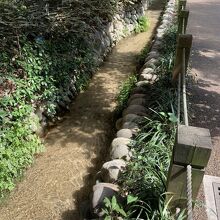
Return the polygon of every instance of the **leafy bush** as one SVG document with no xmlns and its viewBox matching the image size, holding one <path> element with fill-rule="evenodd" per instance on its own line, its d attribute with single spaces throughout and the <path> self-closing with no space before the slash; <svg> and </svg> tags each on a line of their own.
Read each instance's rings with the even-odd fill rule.
<svg viewBox="0 0 220 220">
<path fill-rule="evenodd" d="M 19 121 L 15 122 L 4 122 L 5 129 L 0 129 L 0 193 L 1 191 L 0 198 L 2 198 L 5 192 L 11 191 L 14 187 L 14 180 L 22 175 L 24 170 L 28 165 L 32 163 L 34 154 L 42 151 L 43 147 L 40 140 L 36 135 L 31 132 L 30 127 L 31 122 L 27 121 Z"/>
<path fill-rule="evenodd" d="M 1 111 L 0 114 L 1 123 L 0 134 L 0 193 L 2 198 L 5 191 L 11 190 L 14 186 L 14 179 L 21 175 L 24 169 L 33 159 L 33 155 L 42 149 L 42 145 L 40 140 L 30 129 L 31 125 L 30 116 L 38 106 L 43 104 L 45 109 L 47 117 L 54 117 L 56 112 L 55 105 L 62 97 L 65 92 L 69 90 L 70 81 L 75 79 L 76 88 L 78 91 L 85 87 L 95 68 L 94 60 L 91 56 L 91 52 L 86 42 L 71 36 L 66 36 L 65 40 L 57 38 L 55 39 L 30 42 L 27 38 L 20 39 L 20 53 L 12 58 L 10 52 L 5 52 L 0 55 L 1 64 L 0 65 L 0 73 L 2 84 L 0 93 L 1 97 L 0 106 Z"/>
<path fill-rule="evenodd" d="M 147 31 L 149 27 L 149 20 L 146 16 L 143 16 L 139 17 L 137 21 L 138 23 L 135 28 L 134 31 L 135 33 L 139 33 Z"/>
</svg>

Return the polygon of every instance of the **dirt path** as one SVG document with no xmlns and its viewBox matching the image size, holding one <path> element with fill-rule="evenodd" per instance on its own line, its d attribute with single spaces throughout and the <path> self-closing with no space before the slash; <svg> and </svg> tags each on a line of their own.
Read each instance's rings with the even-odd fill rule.
<svg viewBox="0 0 220 220">
<path fill-rule="evenodd" d="M 220 177 L 220 37 L 220 30 L 219 26 L 220 16 L 220 4 L 218 0 L 189 0 L 188 3 L 190 11 L 190 16 L 188 26 L 188 33 L 192 33 L 194 38 L 193 40 L 192 57 L 192 74 L 196 77 L 197 83 L 192 87 L 191 91 L 192 95 L 193 125 L 210 129 L 213 145 L 213 149 L 209 163 L 205 174 Z M 202 220 L 206 220 L 205 207 L 203 206 L 195 210 L 195 219 Z M 202 189 L 198 198 L 204 202 L 204 195 Z"/>
<path fill-rule="evenodd" d="M 135 64 L 136 57 L 144 46 L 149 42 L 159 16 L 161 10 L 154 8 L 148 12 L 149 14 L 151 26 L 149 31 L 126 39 L 122 40 L 109 56 L 101 68 L 93 78 L 87 90 L 79 95 L 72 105 L 70 112 L 58 126 L 50 131 L 45 141 L 46 145 L 46 152 L 37 158 L 33 166 L 27 172 L 24 179 L 18 184 L 16 189 L 11 195 L 7 202 L 0 209 L 0 220 L 41 220 L 72 219 L 79 220 L 77 209 L 77 200 L 88 194 L 87 192 L 94 183 L 94 175 L 106 157 L 106 149 L 110 144 L 113 129 L 112 124 L 113 112 L 116 105 L 115 100 L 115 96 L 122 81 L 126 79 L 130 73 L 135 72 Z"/>
</svg>

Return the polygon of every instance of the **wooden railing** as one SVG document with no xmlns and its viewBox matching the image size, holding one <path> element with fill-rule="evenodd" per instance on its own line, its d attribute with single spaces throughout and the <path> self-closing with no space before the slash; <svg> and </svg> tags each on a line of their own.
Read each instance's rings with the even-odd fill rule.
<svg viewBox="0 0 220 220">
<path fill-rule="evenodd" d="M 178 84 L 178 111 L 177 115 L 179 124 L 178 122 L 175 146 L 174 144 L 172 159 L 167 180 L 167 201 L 169 201 L 169 207 L 175 214 L 178 209 L 180 210 L 187 209 L 187 219 L 189 220 L 193 219 L 193 215 L 192 211 L 193 205 L 197 197 L 199 189 L 203 179 L 204 173 L 204 169 L 207 165 L 211 154 L 212 147 L 210 133 L 208 129 L 189 126 L 188 117 L 186 85 L 186 77 L 192 43 L 193 38 L 191 34 L 186 34 L 186 30 L 188 22 L 189 12 L 186 8 L 186 0 L 180 0 L 178 4 L 178 33 L 176 53 L 175 63 L 173 72 L 172 81 L 174 85 Z"/>
</svg>

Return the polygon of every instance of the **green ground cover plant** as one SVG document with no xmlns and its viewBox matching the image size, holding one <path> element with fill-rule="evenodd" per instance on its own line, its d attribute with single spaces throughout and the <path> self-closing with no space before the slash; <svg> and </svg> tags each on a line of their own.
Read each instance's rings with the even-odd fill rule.
<svg viewBox="0 0 220 220">
<path fill-rule="evenodd" d="M 11 58 L 10 53 L 5 52 L 0 55 L 1 61 L 1 77 L 2 85 L 1 89 L 0 114 L 1 123 L 0 132 L 0 187 L 1 197 L 3 197 L 5 191 L 13 190 L 14 184 L 14 179 L 21 175 L 24 168 L 31 164 L 34 154 L 42 150 L 42 145 L 40 139 L 35 135 L 31 129 L 33 122 L 30 116 L 40 104 L 44 103 L 45 113 L 48 118 L 52 118 L 56 114 L 55 103 L 59 101 L 65 92 L 65 87 L 68 91 L 69 81 L 75 79 L 77 81 L 75 90 L 79 91 L 85 86 L 91 76 L 94 67 L 92 58 L 85 44 L 75 43 L 76 39 L 69 38 L 67 42 L 62 42 L 56 38 L 57 42 L 49 41 L 38 43 L 34 42 L 30 42 L 25 39 L 20 42 L 21 49 L 19 56 Z M 74 50 L 69 51 L 70 47 Z"/>
</svg>

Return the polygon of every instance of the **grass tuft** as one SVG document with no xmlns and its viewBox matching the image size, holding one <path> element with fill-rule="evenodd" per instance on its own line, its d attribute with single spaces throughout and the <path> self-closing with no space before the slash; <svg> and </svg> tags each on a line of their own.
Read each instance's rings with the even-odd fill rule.
<svg viewBox="0 0 220 220">
<path fill-rule="evenodd" d="M 126 107 L 128 99 L 130 95 L 130 93 L 135 86 L 136 82 L 137 82 L 137 78 L 135 74 L 132 74 L 127 80 L 123 82 L 119 88 L 119 93 L 116 98 L 117 103 L 117 107 L 116 111 L 119 113 Z"/>
<path fill-rule="evenodd" d="M 149 20 L 146 16 L 142 16 L 138 18 L 137 22 L 138 22 L 134 30 L 135 33 L 139 33 L 146 32 L 148 29 L 150 25 Z"/>
</svg>

